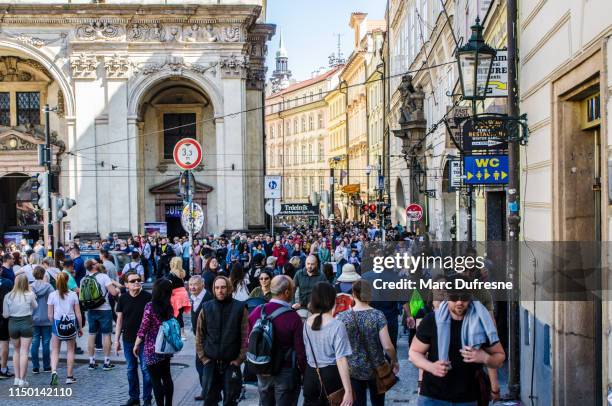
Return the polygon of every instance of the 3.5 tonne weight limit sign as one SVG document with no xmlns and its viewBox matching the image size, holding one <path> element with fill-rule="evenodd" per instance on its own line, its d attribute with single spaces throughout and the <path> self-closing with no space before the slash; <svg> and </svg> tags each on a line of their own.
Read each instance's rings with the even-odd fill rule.
<svg viewBox="0 0 612 406">
<path fill-rule="evenodd" d="M 175 146 L 173 152 L 174 161 L 179 167 L 185 170 L 191 170 L 197 167 L 202 162 L 202 148 L 198 141 L 192 138 L 183 138 Z"/>
</svg>

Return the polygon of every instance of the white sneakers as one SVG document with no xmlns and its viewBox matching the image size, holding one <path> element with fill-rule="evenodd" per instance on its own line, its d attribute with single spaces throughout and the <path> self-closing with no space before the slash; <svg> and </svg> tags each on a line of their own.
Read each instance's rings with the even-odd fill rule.
<svg viewBox="0 0 612 406">
<path fill-rule="evenodd" d="M 29 382 L 16 378 L 15 377 L 13 386 L 18 386 L 22 387 L 29 386 Z"/>
</svg>

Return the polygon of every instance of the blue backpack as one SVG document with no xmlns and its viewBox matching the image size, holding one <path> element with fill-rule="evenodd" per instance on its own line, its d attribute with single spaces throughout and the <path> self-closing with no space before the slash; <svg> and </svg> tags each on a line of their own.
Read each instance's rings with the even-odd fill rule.
<svg viewBox="0 0 612 406">
<path fill-rule="evenodd" d="M 181 338 L 180 327 L 178 321 L 174 318 L 164 321 L 160 327 L 156 338 L 155 347 L 155 353 L 160 354 L 174 354 L 180 352 L 183 347 L 183 342 Z"/>
</svg>

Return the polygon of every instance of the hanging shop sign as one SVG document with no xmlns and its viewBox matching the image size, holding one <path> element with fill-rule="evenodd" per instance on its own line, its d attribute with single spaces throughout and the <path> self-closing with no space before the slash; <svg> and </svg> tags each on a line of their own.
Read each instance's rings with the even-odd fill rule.
<svg viewBox="0 0 612 406">
<path fill-rule="evenodd" d="M 462 147 L 465 152 L 478 151 L 507 150 L 508 145 L 508 132 L 506 122 L 502 117 L 492 116 L 481 116 L 466 120 L 463 125 L 462 132 Z"/>
<path fill-rule="evenodd" d="M 489 85 L 487 93 L 487 97 L 508 97 L 508 51 L 504 49 L 498 49 L 491 68 L 489 80 Z"/>
<path fill-rule="evenodd" d="M 470 185 L 502 185 L 508 183 L 509 165 L 507 155 L 472 155 L 463 157 L 464 175 L 464 183 Z"/>
<path fill-rule="evenodd" d="M 462 181 L 462 165 L 461 161 L 457 159 L 452 159 L 454 160 L 449 160 L 449 167 L 448 180 L 449 178 L 448 187 L 448 192 L 454 192 L 461 187 Z"/>
</svg>

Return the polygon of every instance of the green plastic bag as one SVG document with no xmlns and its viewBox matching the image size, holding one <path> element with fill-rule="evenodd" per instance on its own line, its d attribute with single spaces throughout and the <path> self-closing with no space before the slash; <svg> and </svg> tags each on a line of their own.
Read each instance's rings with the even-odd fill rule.
<svg viewBox="0 0 612 406">
<path fill-rule="evenodd" d="M 425 307 L 425 303 L 422 298 L 418 290 L 414 289 L 409 303 L 411 317 L 416 317 L 416 316 L 421 309 Z"/>
</svg>

